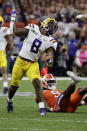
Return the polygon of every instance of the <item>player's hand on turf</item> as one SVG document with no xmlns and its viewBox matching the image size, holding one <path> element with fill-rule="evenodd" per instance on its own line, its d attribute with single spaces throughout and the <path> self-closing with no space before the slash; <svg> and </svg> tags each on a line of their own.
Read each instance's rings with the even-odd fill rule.
<svg viewBox="0 0 87 131">
<path fill-rule="evenodd" d="M 51 108 L 51 111 L 54 112 L 59 112 L 60 110 L 60 106 L 54 106 L 54 108 Z"/>
</svg>

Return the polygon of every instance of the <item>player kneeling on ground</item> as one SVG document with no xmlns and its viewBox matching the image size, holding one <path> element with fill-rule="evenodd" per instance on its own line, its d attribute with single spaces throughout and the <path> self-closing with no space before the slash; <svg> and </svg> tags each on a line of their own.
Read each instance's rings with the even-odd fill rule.
<svg viewBox="0 0 87 131">
<path fill-rule="evenodd" d="M 56 19 L 48 18 L 46 19 L 42 22 L 40 27 L 34 24 L 30 24 L 28 25 L 23 29 L 16 28 L 15 23 L 16 11 L 12 11 L 11 16 L 11 20 L 12 24 L 11 25 L 11 30 L 13 27 L 13 31 L 15 35 L 20 36 L 25 36 L 25 40 L 24 40 L 22 48 L 19 54 L 18 58 L 17 58 L 13 68 L 12 74 L 12 78 L 11 87 L 9 88 L 8 95 L 8 107 L 7 105 L 8 112 L 13 112 L 13 97 L 20 84 L 20 82 L 23 76 L 26 74 L 26 75 L 32 83 L 35 89 L 35 92 L 38 99 L 40 115 L 46 115 L 46 110 L 44 104 L 44 100 L 43 93 L 40 82 L 40 74 L 38 62 L 39 57 L 46 51 L 47 55 L 47 59 L 48 65 L 52 65 L 53 61 L 53 56 L 55 49 L 56 51 L 57 44 L 56 40 L 52 37 L 51 36 L 57 29 L 58 28 L 57 23 L 55 20 Z"/>
<path fill-rule="evenodd" d="M 56 78 L 51 74 L 47 74 L 42 78 L 43 90 L 44 88 L 43 93 L 45 101 L 45 106 L 47 110 L 47 111 L 58 112 L 75 112 L 75 111 L 80 104 L 83 98 L 83 97 L 87 92 L 87 86 L 82 88 L 79 88 L 75 89 L 76 87 L 76 85 L 79 81 L 80 83 L 81 78 L 75 75 L 73 72 L 69 71 L 68 70 L 67 75 L 71 77 L 73 81 L 71 83 L 67 88 L 67 89 L 63 91 L 56 89 Z M 38 98 L 36 98 L 36 102 L 38 102 Z"/>
</svg>

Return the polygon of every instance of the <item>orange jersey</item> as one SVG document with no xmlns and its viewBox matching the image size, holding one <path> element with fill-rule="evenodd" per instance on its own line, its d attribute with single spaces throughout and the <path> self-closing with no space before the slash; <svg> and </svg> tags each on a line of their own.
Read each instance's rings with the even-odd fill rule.
<svg viewBox="0 0 87 131">
<path fill-rule="evenodd" d="M 62 98 L 58 106 L 58 102 L 60 98 L 60 95 L 61 97 L 63 92 L 59 90 L 44 90 L 43 92 L 44 98 L 47 102 L 51 108 L 55 108 L 56 109 L 60 107 L 60 111 L 63 112 L 74 112 L 76 110 L 80 103 L 83 97 L 79 94 L 78 87 L 74 92 L 69 98 L 63 97 L 62 96 L 63 100 Z"/>
<path fill-rule="evenodd" d="M 62 91 L 55 89 L 57 90 L 44 90 L 43 93 L 45 99 L 51 108 L 55 108 L 53 107 L 55 106 L 60 95 L 61 93 L 62 95 Z"/>
</svg>

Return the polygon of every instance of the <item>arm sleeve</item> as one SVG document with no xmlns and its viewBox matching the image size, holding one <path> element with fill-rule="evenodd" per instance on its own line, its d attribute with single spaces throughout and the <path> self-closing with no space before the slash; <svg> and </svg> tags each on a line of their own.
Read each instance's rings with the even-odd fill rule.
<svg viewBox="0 0 87 131">
<path fill-rule="evenodd" d="M 53 48 L 56 52 L 57 44 L 58 44 L 56 40 L 54 39 L 56 38 L 50 37 L 49 42 L 50 42 L 50 46 L 53 47 Z"/>
<path fill-rule="evenodd" d="M 28 24 L 25 28 L 29 30 L 32 30 L 38 33 L 39 31 L 39 26 L 34 24 Z"/>
</svg>

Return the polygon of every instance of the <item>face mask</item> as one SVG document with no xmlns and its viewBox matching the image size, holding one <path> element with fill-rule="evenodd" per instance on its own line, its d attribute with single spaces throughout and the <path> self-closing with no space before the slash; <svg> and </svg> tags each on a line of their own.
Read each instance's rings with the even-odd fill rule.
<svg viewBox="0 0 87 131">
<path fill-rule="evenodd" d="M 56 82 L 51 83 L 53 82 L 48 82 L 48 89 L 52 89 L 52 90 L 56 89 Z"/>
</svg>

